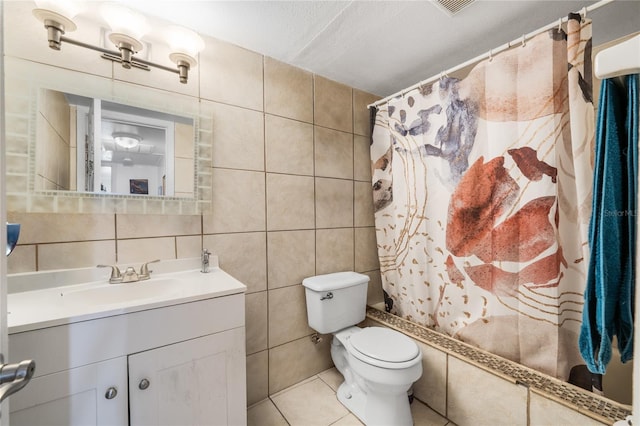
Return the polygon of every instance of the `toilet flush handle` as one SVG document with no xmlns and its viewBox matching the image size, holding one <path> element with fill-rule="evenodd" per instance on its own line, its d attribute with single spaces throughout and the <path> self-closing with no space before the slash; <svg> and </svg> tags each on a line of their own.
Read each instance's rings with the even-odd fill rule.
<svg viewBox="0 0 640 426">
<path fill-rule="evenodd" d="M 333 298 L 333 294 L 332 292 L 328 292 L 326 295 L 322 296 L 320 300 L 331 299 Z"/>
</svg>

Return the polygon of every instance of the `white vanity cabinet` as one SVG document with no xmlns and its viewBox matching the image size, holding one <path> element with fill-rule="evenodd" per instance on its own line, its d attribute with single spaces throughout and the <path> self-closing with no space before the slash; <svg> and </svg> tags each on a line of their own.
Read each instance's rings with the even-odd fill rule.
<svg viewBox="0 0 640 426">
<path fill-rule="evenodd" d="M 230 396 L 245 392 L 245 384 L 237 379 L 244 376 L 245 364 L 244 351 L 239 350 L 244 344 L 244 334 L 238 328 L 208 336 L 135 354 L 129 356 L 129 381 L 130 425 L 204 425 L 208 424 L 223 425 L 240 425 L 246 422 L 245 414 L 233 410 L 233 403 Z"/>
<path fill-rule="evenodd" d="M 70 425 L 126 425 L 128 421 L 126 388 L 127 384 L 127 361 L 126 356 L 88 365 L 35 378 L 20 392 L 10 398 L 10 420 L 12 425 L 37 426 Z M 109 389 L 116 389 L 115 397 L 108 399 L 104 396 Z"/>
<path fill-rule="evenodd" d="M 227 288 L 222 296 L 196 300 L 189 300 L 141 309 L 114 310 L 105 316 L 87 319 L 69 319 L 66 324 L 27 329 L 23 327 L 9 328 L 9 349 L 11 359 L 35 359 L 36 375 L 25 388 L 11 397 L 9 402 L 10 420 L 12 425 L 219 425 L 246 425 L 246 400 L 244 287 L 239 283 L 236 289 Z"/>
</svg>

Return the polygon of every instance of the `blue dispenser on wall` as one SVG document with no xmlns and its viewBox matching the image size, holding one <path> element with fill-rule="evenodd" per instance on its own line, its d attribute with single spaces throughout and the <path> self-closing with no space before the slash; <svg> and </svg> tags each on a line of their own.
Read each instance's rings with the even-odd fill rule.
<svg viewBox="0 0 640 426">
<path fill-rule="evenodd" d="M 20 224 L 16 223 L 6 223 L 7 233 L 6 256 L 9 256 L 15 247 L 18 241 L 20 232 Z"/>
</svg>

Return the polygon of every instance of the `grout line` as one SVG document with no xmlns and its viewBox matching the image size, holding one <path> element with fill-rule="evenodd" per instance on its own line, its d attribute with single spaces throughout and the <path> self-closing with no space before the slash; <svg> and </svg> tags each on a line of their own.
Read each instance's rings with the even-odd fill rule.
<svg viewBox="0 0 640 426">
<path fill-rule="evenodd" d="M 118 246 L 119 248 L 118 239 L 118 228 L 117 224 L 118 220 L 118 214 L 114 214 L 114 240 L 115 248 L 114 246 L 115 254 L 115 262 L 117 265 L 118 261 Z"/>
</svg>

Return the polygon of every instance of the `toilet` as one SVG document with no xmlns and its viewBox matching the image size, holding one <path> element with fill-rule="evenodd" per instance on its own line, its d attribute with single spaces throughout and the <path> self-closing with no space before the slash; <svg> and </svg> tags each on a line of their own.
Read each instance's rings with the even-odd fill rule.
<svg viewBox="0 0 640 426">
<path fill-rule="evenodd" d="M 337 391 L 338 400 L 364 423 L 368 426 L 381 425 L 413 425 L 407 393 L 411 385 L 422 376 L 422 353 L 414 341 L 397 331 L 380 327 L 359 328 L 355 326 L 365 319 L 369 276 L 353 272 L 339 272 L 311 277 L 302 280 L 305 291 L 309 326 L 321 334 L 332 333 L 331 356 L 336 367 L 345 379 Z"/>
</svg>

